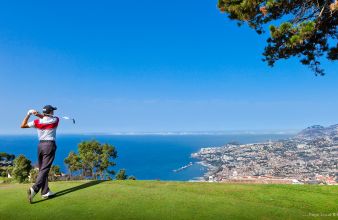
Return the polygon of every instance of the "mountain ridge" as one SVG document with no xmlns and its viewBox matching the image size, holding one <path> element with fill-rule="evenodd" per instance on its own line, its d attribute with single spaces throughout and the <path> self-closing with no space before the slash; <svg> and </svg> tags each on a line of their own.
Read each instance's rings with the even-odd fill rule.
<svg viewBox="0 0 338 220">
<path fill-rule="evenodd" d="M 326 127 L 319 125 L 313 125 L 306 128 L 297 134 L 294 138 L 296 139 L 313 140 L 321 138 L 328 138 L 334 140 L 338 140 L 338 124 L 334 124 Z"/>
</svg>

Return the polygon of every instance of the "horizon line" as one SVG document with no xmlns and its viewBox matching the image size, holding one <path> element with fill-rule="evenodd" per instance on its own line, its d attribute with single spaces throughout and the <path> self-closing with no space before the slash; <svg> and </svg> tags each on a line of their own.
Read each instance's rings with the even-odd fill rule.
<svg viewBox="0 0 338 220">
<path fill-rule="evenodd" d="M 285 135 L 289 135 L 296 134 L 303 129 L 279 129 L 281 130 L 275 129 L 263 129 L 261 130 L 244 130 L 222 131 L 156 131 L 152 132 L 134 131 L 109 132 L 61 132 L 56 133 L 59 135 L 104 135 L 121 136 L 125 135 L 126 136 L 151 135 L 167 136 L 171 136 L 178 135 L 176 136 L 193 135 L 262 135 L 266 134 Z M 20 133 L 0 133 L 0 135 L 36 135 L 31 133 L 30 134 L 24 133 L 18 132 Z"/>
</svg>

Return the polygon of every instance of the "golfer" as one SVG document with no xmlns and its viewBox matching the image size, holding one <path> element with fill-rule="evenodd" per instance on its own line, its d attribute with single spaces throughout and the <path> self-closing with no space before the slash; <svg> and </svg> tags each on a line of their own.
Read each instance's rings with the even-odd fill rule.
<svg viewBox="0 0 338 220">
<path fill-rule="evenodd" d="M 34 197 L 41 189 L 41 194 L 43 198 L 48 198 L 53 196 L 55 194 L 48 188 L 48 174 L 52 165 L 54 158 L 55 158 L 56 146 L 55 139 L 56 141 L 56 131 L 59 122 L 59 118 L 53 116 L 54 112 L 57 108 L 50 105 L 46 105 L 43 109 L 43 114 L 38 113 L 36 110 L 29 110 L 21 125 L 21 128 L 36 128 L 38 133 L 39 142 L 38 147 L 38 164 L 39 172 L 35 183 L 32 187 L 28 189 L 28 199 L 31 204 Z M 38 117 L 36 120 L 29 122 L 28 121 L 32 114 Z"/>
</svg>

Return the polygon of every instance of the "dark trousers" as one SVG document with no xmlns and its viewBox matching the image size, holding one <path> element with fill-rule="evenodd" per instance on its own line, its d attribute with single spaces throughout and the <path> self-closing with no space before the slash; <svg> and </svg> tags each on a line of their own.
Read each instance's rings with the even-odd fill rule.
<svg viewBox="0 0 338 220">
<path fill-rule="evenodd" d="M 39 172 L 35 183 L 32 188 L 36 192 L 38 192 L 41 188 L 41 194 L 45 194 L 48 193 L 49 189 L 48 184 L 48 175 L 53 162 L 55 157 L 56 147 L 57 149 L 55 142 L 53 141 L 40 141 L 39 145 L 38 146 L 38 160 Z"/>
</svg>

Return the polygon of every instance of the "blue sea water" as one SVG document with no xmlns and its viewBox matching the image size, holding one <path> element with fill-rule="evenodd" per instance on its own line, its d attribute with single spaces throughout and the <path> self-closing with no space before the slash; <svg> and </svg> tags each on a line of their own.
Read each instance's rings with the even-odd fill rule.
<svg viewBox="0 0 338 220">
<path fill-rule="evenodd" d="M 251 143 L 269 140 L 285 139 L 290 135 L 278 135 L 274 134 L 268 135 L 263 135 L 58 135 L 57 140 L 57 152 L 54 164 L 60 166 L 63 172 L 68 172 L 63 161 L 70 151 L 77 151 L 77 144 L 82 141 L 91 140 L 97 140 L 103 143 L 108 143 L 115 146 L 118 153 L 117 164 L 114 168 L 116 171 L 122 168 L 126 169 L 128 175 L 134 175 L 137 179 L 146 180 L 151 179 L 185 181 L 200 177 L 205 173 L 206 169 L 196 163 L 192 166 L 180 172 L 176 173 L 172 171 L 188 164 L 190 162 L 197 162 L 190 157 L 191 153 L 196 152 L 203 147 L 220 146 L 229 142 L 234 141 L 241 143 Z M 0 135 L 0 152 L 4 152 L 17 155 L 22 154 L 29 158 L 35 165 L 37 160 L 37 147 L 38 141 L 36 136 L 18 135 Z"/>
</svg>

